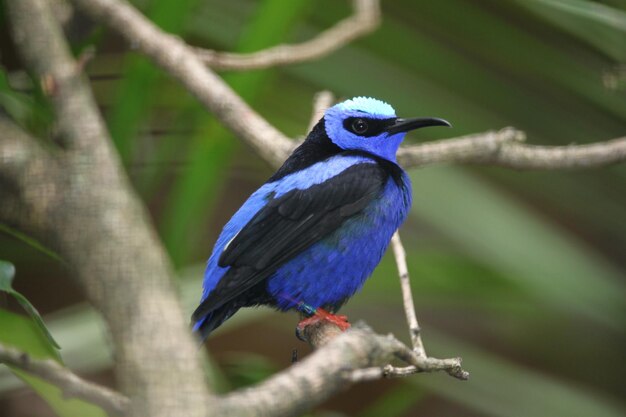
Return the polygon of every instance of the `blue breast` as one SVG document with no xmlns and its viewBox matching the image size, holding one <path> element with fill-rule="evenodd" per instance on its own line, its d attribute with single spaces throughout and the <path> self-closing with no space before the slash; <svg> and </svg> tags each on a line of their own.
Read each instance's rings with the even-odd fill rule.
<svg viewBox="0 0 626 417">
<path fill-rule="evenodd" d="M 268 280 L 267 290 L 276 299 L 278 308 L 285 310 L 295 307 L 295 302 L 303 302 L 315 308 L 327 305 L 338 305 L 359 290 L 381 260 L 393 234 L 406 218 L 411 202 L 411 190 L 409 178 L 403 173 L 398 182 L 390 177 L 379 198 L 375 200 L 358 215 L 346 221 L 340 228 L 281 267 Z"/>
</svg>

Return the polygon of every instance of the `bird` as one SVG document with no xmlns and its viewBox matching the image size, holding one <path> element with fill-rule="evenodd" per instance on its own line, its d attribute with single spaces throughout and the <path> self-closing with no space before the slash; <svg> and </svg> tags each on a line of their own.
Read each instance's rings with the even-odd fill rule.
<svg viewBox="0 0 626 417">
<path fill-rule="evenodd" d="M 329 107 L 301 145 L 297 147 L 280 168 L 245 201 L 223 228 L 216 242 L 206 266 L 200 303 L 192 315 L 193 330 L 203 340 L 242 307 L 267 305 L 281 311 L 296 310 L 305 318 L 297 324 L 297 331 L 319 321 L 329 321 L 343 330 L 351 327 L 346 316 L 335 314 L 344 303 L 360 289 L 379 263 L 394 233 L 406 219 L 412 201 L 411 180 L 397 162 L 396 152 L 408 131 L 429 126 L 452 126 L 446 120 L 431 117 L 406 119 L 397 117 L 392 106 L 383 101 L 368 97 L 355 97 Z"/>
</svg>

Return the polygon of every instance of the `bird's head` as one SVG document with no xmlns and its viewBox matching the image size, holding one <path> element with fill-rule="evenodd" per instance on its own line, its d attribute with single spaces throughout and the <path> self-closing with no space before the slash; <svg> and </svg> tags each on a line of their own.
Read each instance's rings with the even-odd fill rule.
<svg viewBox="0 0 626 417">
<path fill-rule="evenodd" d="M 376 99 L 365 97 L 356 97 L 337 104 L 326 111 L 324 117 L 326 133 L 333 143 L 344 150 L 357 150 L 364 151 L 394 162 L 396 161 L 396 153 L 400 144 L 408 131 L 427 126 L 451 126 L 446 120 L 435 118 L 421 118 L 403 119 L 396 116 L 395 111 L 389 104 Z"/>
</svg>

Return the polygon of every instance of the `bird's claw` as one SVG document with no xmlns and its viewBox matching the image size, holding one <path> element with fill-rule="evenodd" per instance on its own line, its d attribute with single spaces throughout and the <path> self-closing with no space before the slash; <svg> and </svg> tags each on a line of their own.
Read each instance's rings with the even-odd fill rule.
<svg viewBox="0 0 626 417">
<path fill-rule="evenodd" d="M 312 316 L 305 319 L 299 322 L 297 326 L 297 333 L 302 333 L 307 326 L 313 325 L 323 321 L 329 322 L 337 326 L 340 330 L 345 331 L 351 326 L 346 315 L 335 315 L 328 312 L 320 308 L 319 307 Z"/>
</svg>

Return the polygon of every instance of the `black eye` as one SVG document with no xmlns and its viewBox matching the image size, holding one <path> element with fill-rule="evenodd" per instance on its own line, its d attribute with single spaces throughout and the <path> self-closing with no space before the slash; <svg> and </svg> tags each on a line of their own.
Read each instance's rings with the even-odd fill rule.
<svg viewBox="0 0 626 417">
<path fill-rule="evenodd" d="M 365 119 L 357 118 L 355 119 L 354 119 L 351 125 L 352 131 L 355 133 L 360 135 L 365 133 L 368 129 L 368 124 Z"/>
</svg>

